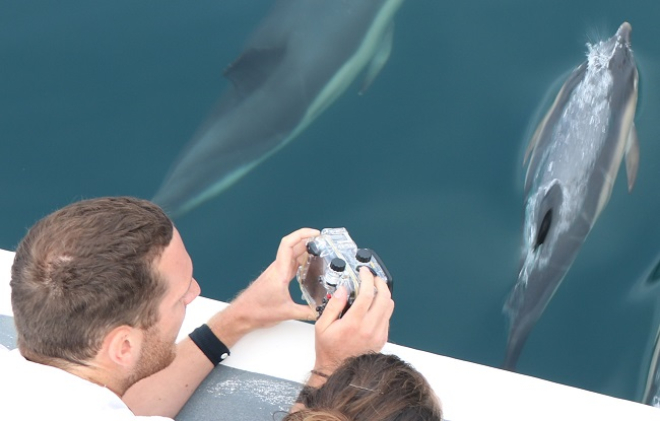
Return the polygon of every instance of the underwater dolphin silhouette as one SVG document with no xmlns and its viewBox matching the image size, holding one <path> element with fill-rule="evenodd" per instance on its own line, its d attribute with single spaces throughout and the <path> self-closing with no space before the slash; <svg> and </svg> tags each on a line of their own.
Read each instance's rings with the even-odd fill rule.
<svg viewBox="0 0 660 421">
<path fill-rule="evenodd" d="M 275 3 L 271 11 L 252 35 L 241 54 L 223 73 L 233 84 L 224 95 L 215 114 L 200 128 L 167 176 L 153 199 L 173 216 L 179 216 L 225 190 L 257 165 L 296 137 L 348 88 L 362 70 L 367 70 L 361 93 L 369 86 L 388 59 L 391 50 L 394 16 L 404 0 L 353 0 L 349 2 L 333 0 L 280 0 Z"/>
<path fill-rule="evenodd" d="M 641 402 L 645 404 L 660 408 L 660 331 L 660 326 L 656 333 L 648 369 L 648 374 Z"/>
<path fill-rule="evenodd" d="M 634 185 L 639 161 L 639 149 L 634 120 L 638 94 L 638 74 L 630 43 L 631 25 L 625 21 L 613 37 L 588 46 L 587 60 L 574 70 L 562 87 L 550 109 L 538 126 L 527 148 L 524 163 L 529 162 L 526 174 L 524 191 L 525 197 L 522 256 L 518 279 L 505 305 L 510 324 L 504 367 L 514 369 L 526 339 L 571 266 L 581 246 L 609 199 L 622 160 L 625 152 L 628 186 L 629 192 Z"/>
<path fill-rule="evenodd" d="M 633 297 L 637 300 L 641 299 L 645 301 L 650 298 L 655 302 L 653 307 L 652 326 L 656 327 L 654 335 L 651 339 L 646 352 L 643 358 L 644 363 L 642 368 L 644 380 L 643 393 L 639 402 L 649 405 L 660 408 L 660 295 L 658 289 L 660 285 L 660 259 L 657 258 L 648 274 L 637 284 L 633 290 Z"/>
</svg>

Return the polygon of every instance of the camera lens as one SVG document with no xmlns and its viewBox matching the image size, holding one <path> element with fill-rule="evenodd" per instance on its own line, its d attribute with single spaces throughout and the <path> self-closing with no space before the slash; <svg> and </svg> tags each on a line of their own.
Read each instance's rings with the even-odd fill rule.
<svg viewBox="0 0 660 421">
<path fill-rule="evenodd" d="M 330 262 L 329 269 L 325 274 L 323 278 L 324 283 L 326 287 L 333 292 L 336 288 L 341 280 L 344 271 L 346 266 L 346 262 L 342 259 L 336 257 Z"/>
</svg>

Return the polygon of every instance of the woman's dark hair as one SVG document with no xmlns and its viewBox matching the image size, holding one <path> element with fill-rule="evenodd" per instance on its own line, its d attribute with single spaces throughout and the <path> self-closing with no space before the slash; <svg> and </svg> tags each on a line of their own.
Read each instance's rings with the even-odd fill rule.
<svg viewBox="0 0 660 421">
<path fill-rule="evenodd" d="M 387 355 L 379 353 L 370 353 L 348 359 L 330 376 L 325 384 L 317 390 L 308 391 L 302 401 L 307 409 L 288 415 L 284 421 L 339 420 L 362 421 L 401 421 L 442 420 L 442 413 L 439 401 L 425 378 L 409 364 L 394 355 Z M 318 416 L 325 416 L 328 418 L 313 418 Z"/>
<path fill-rule="evenodd" d="M 317 410 L 307 409 L 291 414 L 287 415 L 282 421 L 292 421 L 350 421 L 349 419 L 338 411 L 334 410 Z"/>
</svg>

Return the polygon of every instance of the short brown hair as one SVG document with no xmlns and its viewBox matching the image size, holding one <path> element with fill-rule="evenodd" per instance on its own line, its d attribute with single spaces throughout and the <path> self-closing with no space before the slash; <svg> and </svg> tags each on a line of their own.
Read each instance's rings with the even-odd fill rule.
<svg viewBox="0 0 660 421">
<path fill-rule="evenodd" d="M 339 413 L 350 421 L 440 421 L 442 417 L 441 406 L 435 394 L 422 374 L 395 355 L 388 355 L 380 353 L 370 353 L 348 359 L 331 375 L 322 387 L 306 395 L 302 402 L 307 409 L 286 416 L 283 421 L 293 421 L 313 419 L 312 415 L 335 416 Z"/>
<path fill-rule="evenodd" d="M 106 334 L 115 327 L 126 325 L 147 329 L 158 320 L 158 306 L 166 291 L 166 285 L 159 278 L 154 266 L 155 260 L 169 244 L 173 236 L 173 223 L 157 205 L 148 201 L 129 197 L 88 199 L 69 205 L 43 218 L 32 227 L 17 247 L 11 275 L 11 298 L 17 332 L 17 342 L 22 354 L 28 358 L 41 362 L 61 360 L 82 365 L 96 355 Z"/>
</svg>

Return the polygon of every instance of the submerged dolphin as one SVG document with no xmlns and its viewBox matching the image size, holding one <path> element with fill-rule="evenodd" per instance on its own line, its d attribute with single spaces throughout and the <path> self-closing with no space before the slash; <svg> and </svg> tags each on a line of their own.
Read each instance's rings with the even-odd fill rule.
<svg viewBox="0 0 660 421">
<path fill-rule="evenodd" d="M 658 328 L 653 345 L 653 348 L 650 363 L 649 361 L 648 376 L 646 382 L 642 399 L 642 403 L 660 408 L 660 366 L 659 362 L 660 356 L 660 328 Z"/>
<path fill-rule="evenodd" d="M 514 369 L 527 336 L 539 318 L 572 264 L 583 242 L 609 199 L 619 168 L 625 152 L 628 186 L 631 191 L 635 181 L 639 158 L 639 147 L 633 121 L 636 110 L 638 75 L 630 44 L 631 25 L 626 22 L 621 25 L 613 37 L 593 45 L 588 44 L 587 60 L 574 70 L 562 87 L 553 104 L 537 128 L 527 149 L 524 162 L 529 160 L 524 187 L 525 195 L 523 242 L 520 271 L 517 282 L 505 306 L 510 319 L 510 326 L 504 368 Z"/>
<path fill-rule="evenodd" d="M 647 277 L 635 288 L 633 298 L 647 300 L 651 297 L 655 301 L 652 326 L 656 326 L 655 334 L 651 340 L 643 360 L 649 364 L 643 368 L 644 378 L 644 383 L 643 394 L 641 398 L 641 403 L 660 408 L 660 295 L 658 289 L 660 282 L 660 260 L 657 260 Z"/>
<path fill-rule="evenodd" d="M 388 59 L 392 43 L 393 17 L 404 0 L 279 0 L 251 37 L 242 53 L 223 73 L 232 82 L 232 86 L 224 96 L 216 113 L 197 133 L 168 175 L 153 199 L 172 215 L 181 215 L 229 187 L 258 164 L 298 135 L 347 89 L 362 70 L 367 69 L 362 91 L 368 87 Z"/>
</svg>

